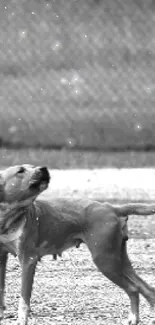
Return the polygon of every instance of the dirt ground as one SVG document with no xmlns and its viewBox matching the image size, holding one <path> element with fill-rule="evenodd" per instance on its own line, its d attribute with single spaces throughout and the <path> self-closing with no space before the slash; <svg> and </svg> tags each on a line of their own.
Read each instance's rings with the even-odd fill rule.
<svg viewBox="0 0 155 325">
<path fill-rule="evenodd" d="M 62 257 L 55 261 L 50 257 L 44 257 L 38 264 L 34 283 L 34 287 L 31 304 L 30 325 L 47 325 L 51 324 L 56 325 L 68 325 L 73 324 L 78 325 L 85 324 L 94 325 L 109 324 L 107 325 L 123 324 L 128 315 L 129 305 L 129 300 L 125 293 L 104 277 L 96 268 L 91 259 L 90 253 L 84 245 L 81 245 L 79 249 L 75 248 L 65 252 Z M 154 280 L 155 266 L 154 260 L 155 248 L 155 216 L 150 216 L 146 218 L 140 216 L 138 217 L 132 216 L 129 219 L 129 232 L 128 251 L 133 264 L 139 275 L 143 277 L 150 284 L 155 286 Z M 6 293 L 6 308 L 4 325 L 11 325 L 15 324 L 20 290 L 20 268 L 17 260 L 10 256 L 8 265 Z M 125 183 L 128 186 L 123 175 L 120 187 L 118 183 L 117 191 L 114 187 L 112 193 L 112 182 L 117 180 L 118 170 L 112 171 L 115 175 L 108 184 L 108 171 L 102 170 L 99 177 L 99 171 L 96 173 L 93 171 L 90 178 L 89 171 L 85 172 L 78 183 L 79 174 L 77 173 L 77 184 L 78 193 L 82 193 L 81 180 L 85 191 L 86 187 L 91 196 L 96 195 L 96 191 L 93 192 L 97 183 L 99 187 L 98 193 L 107 190 L 107 198 L 110 192 L 114 198 L 115 193 L 120 190 L 120 197 L 123 197 Z M 137 194 L 142 188 L 148 178 L 153 180 L 153 170 L 145 170 L 137 170 L 137 178 L 134 176 L 135 170 L 129 170 L 123 173 L 129 181 L 132 173 L 132 180 L 135 179 L 135 183 L 132 182 L 126 191 L 130 192 L 132 198 L 137 198 Z M 66 173 L 60 172 L 60 175 L 52 171 L 53 178 L 48 191 L 47 196 L 54 191 L 55 196 L 60 185 L 61 193 L 65 193 L 73 194 L 74 190 L 75 178 L 70 176 L 70 183 L 68 177 L 68 188 Z M 151 316 L 149 306 L 142 297 L 140 312 L 141 324 L 147 324 Z M 154 192 L 149 181 L 146 187 L 151 196 L 154 197 Z M 140 197 L 145 199 L 145 192 L 141 191 Z M 101 188 L 102 178 L 104 181 Z M 107 174 L 107 182 L 105 176 Z"/>
</svg>

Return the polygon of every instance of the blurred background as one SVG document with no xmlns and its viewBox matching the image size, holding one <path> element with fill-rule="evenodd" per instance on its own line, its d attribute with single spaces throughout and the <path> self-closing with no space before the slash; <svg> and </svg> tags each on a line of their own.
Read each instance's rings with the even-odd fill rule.
<svg viewBox="0 0 155 325">
<path fill-rule="evenodd" d="M 1 165 L 8 165 L 22 161 L 36 163 L 38 159 L 54 168 L 86 167 L 91 168 L 109 166 L 123 167 L 154 166 L 155 132 L 155 38 L 155 0 L 30 0 L 1 0 L 0 7 L 0 149 Z"/>
<path fill-rule="evenodd" d="M 155 34 L 155 0 L 0 0 L 0 169 L 14 164 L 27 163 L 46 165 L 51 168 L 51 180 L 48 190 L 43 193 L 44 198 L 74 197 L 113 202 L 155 202 Z M 101 324 L 108 319 L 108 324 L 121 324 L 126 315 L 126 307 L 128 303 L 117 289 L 105 282 L 101 285 L 100 275 L 96 274 L 90 264 L 88 252 L 81 248 L 55 263 L 39 264 L 32 305 L 33 317 L 38 317 L 35 324 L 84 324 Z M 155 272 L 154 255 L 155 220 L 154 215 L 147 218 L 132 216 L 129 220 L 129 251 L 135 266 L 141 276 L 154 286 L 154 276 Z M 8 281 L 7 298 L 6 325 L 14 324 L 14 309 L 17 305 L 19 273 L 18 266 L 11 260 L 10 268 L 7 274 Z M 148 325 L 150 318 L 150 311 L 142 299 L 142 318 L 145 311 L 144 323 Z M 66 272 L 63 265 L 67 266 Z M 115 297 L 115 303 L 111 300 Z"/>
</svg>

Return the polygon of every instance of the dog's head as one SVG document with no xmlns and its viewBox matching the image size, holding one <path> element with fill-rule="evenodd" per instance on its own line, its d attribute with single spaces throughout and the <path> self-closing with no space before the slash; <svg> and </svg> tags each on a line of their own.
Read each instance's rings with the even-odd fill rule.
<svg viewBox="0 0 155 325">
<path fill-rule="evenodd" d="M 47 188 L 50 180 L 50 176 L 47 167 L 36 167 L 29 165 L 25 165 L 9 167 L 0 173 L 0 203 L 6 203 L 12 205 L 12 204 L 27 205 L 31 203 L 39 194 Z"/>
</svg>

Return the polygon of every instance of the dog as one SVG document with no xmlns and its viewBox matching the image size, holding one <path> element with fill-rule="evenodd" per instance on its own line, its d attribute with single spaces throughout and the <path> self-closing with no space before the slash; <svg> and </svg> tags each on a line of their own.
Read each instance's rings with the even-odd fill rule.
<svg viewBox="0 0 155 325">
<path fill-rule="evenodd" d="M 99 270 L 109 279 L 125 291 L 130 298 L 131 311 L 129 315 L 128 324 L 135 325 L 139 323 L 139 294 L 143 295 L 153 308 L 155 304 L 155 289 L 149 285 L 137 275 L 133 268 L 128 256 L 126 243 L 128 238 L 127 221 L 128 215 L 149 215 L 155 213 L 155 205 L 135 204 L 114 205 L 107 203 L 100 203 L 96 201 L 67 199 L 54 199 L 50 201 L 36 199 L 39 194 L 47 188 L 50 181 L 49 170 L 45 167 L 36 167 L 29 165 L 21 165 L 8 168 L 0 173 L 0 319 L 3 320 L 5 307 L 4 300 L 5 278 L 7 258 L 9 253 L 17 256 L 22 270 L 22 275 L 21 292 L 18 310 L 18 317 L 17 324 L 22 325 L 28 324 L 28 316 L 30 308 L 30 301 L 36 265 L 39 260 L 45 255 L 52 254 L 55 260 L 58 254 L 60 257 L 63 251 L 73 246 L 79 247 L 80 243 L 85 243 L 91 253 L 92 259 Z"/>
</svg>

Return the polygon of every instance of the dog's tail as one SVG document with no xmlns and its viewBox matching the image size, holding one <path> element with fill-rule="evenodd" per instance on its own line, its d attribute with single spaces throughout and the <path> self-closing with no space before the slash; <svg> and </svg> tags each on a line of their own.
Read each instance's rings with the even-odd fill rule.
<svg viewBox="0 0 155 325">
<path fill-rule="evenodd" d="M 128 203 L 130 204 L 125 204 L 117 206 L 113 206 L 114 212 L 119 216 L 137 215 L 145 215 L 143 216 L 151 215 L 155 214 L 155 204 L 144 204 Z"/>
</svg>

